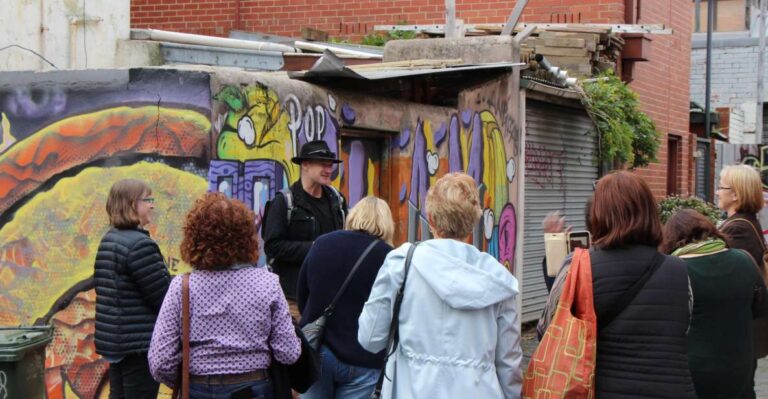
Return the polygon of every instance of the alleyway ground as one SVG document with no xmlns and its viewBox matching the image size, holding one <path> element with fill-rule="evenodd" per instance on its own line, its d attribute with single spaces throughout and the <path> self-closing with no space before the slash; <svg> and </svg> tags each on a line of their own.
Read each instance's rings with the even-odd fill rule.
<svg viewBox="0 0 768 399">
<path fill-rule="evenodd" d="M 522 341 L 522 347 L 524 355 L 524 360 L 523 371 L 526 368 L 531 356 L 536 348 L 538 344 L 536 333 L 535 323 L 529 323 L 524 325 L 523 324 Z M 757 373 L 757 387 L 756 396 L 760 399 L 768 399 L 768 358 L 762 358 L 759 362 Z"/>
</svg>

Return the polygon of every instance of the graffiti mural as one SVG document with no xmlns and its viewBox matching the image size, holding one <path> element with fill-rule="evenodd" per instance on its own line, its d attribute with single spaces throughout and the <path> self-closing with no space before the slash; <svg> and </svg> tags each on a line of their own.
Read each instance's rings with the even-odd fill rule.
<svg viewBox="0 0 768 399">
<path fill-rule="evenodd" d="M 389 99 L 373 99 L 365 93 L 334 92 L 311 84 L 249 73 L 238 75 L 159 69 L 141 69 L 126 71 L 87 71 L 87 84 L 77 72 L 51 72 L 44 80 L 21 73 L 0 86 L 0 326 L 50 324 L 55 327 L 54 338 L 46 353 L 46 395 L 52 399 L 89 399 L 108 395 L 107 363 L 93 351 L 95 296 L 91 279 L 96 248 L 108 225 L 104 209 L 108 188 L 117 179 L 132 177 L 150 182 L 156 199 L 156 220 L 150 231 L 159 244 L 172 275 L 189 269 L 178 259 L 183 217 L 196 198 L 206 191 L 220 191 L 247 204 L 256 214 L 260 225 L 265 203 L 280 191 L 299 179 L 299 167 L 290 161 L 307 141 L 322 139 L 344 160 L 333 173 L 333 183 L 353 206 L 366 195 L 377 195 L 389 202 L 397 223 L 395 243 L 429 238 L 429 227 L 423 214 L 425 194 L 441 175 L 462 170 L 472 176 L 480 189 L 483 215 L 470 239 L 479 248 L 492 254 L 514 272 L 518 249 L 517 174 L 519 159 L 517 114 L 505 111 L 514 108 L 505 78 L 462 92 L 458 107 L 430 106 Z"/>
<path fill-rule="evenodd" d="M 118 179 L 131 177 L 148 181 L 157 200 L 155 223 L 150 228 L 174 274 L 186 268 L 179 262 L 180 222 L 196 197 L 206 191 L 205 170 L 211 130 L 209 82 L 207 74 L 139 70 L 116 72 L 93 71 L 90 84 L 67 81 L 65 73 L 47 75 L 62 83 L 24 81 L 27 75 L 19 73 L 16 86 L 0 88 L 0 121 L 2 140 L 0 144 L 0 314 L 0 326 L 51 324 L 55 334 L 46 351 L 45 374 L 47 399 L 107 397 L 107 363 L 96 354 L 93 343 L 95 296 L 91 280 L 96 249 L 109 224 L 104 209 L 109 188 Z"/>
</svg>

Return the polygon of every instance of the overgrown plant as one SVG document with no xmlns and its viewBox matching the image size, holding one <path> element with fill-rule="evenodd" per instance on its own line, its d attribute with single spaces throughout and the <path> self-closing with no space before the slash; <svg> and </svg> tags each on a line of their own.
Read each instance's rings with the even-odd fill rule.
<svg viewBox="0 0 768 399">
<path fill-rule="evenodd" d="M 721 220 L 722 212 L 713 204 L 696 197 L 681 197 L 672 195 L 665 198 L 659 203 L 659 212 L 662 223 L 666 223 L 669 218 L 681 209 L 692 209 L 702 214 L 716 224 Z"/>
<path fill-rule="evenodd" d="M 582 95 L 582 102 L 594 123 L 600 138 L 600 154 L 599 161 L 616 162 L 634 167 L 646 167 L 649 163 L 657 161 L 656 155 L 659 145 L 661 136 L 652 120 L 645 113 L 640 110 L 638 95 L 615 75 L 611 69 L 592 79 L 585 80 L 580 83 Z"/>
<path fill-rule="evenodd" d="M 388 41 L 393 40 L 401 40 L 414 39 L 416 36 L 416 32 L 412 31 L 408 31 L 394 30 L 394 31 L 383 33 L 385 34 L 373 33 L 365 36 L 362 40 L 361 44 L 365 45 L 378 46 L 384 46 Z"/>
</svg>

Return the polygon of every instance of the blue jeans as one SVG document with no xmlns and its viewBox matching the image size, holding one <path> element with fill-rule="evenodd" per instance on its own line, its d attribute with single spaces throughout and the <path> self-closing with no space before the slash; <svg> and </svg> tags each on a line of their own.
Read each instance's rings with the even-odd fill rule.
<svg viewBox="0 0 768 399">
<path fill-rule="evenodd" d="M 190 384 L 190 399 L 229 399 L 233 393 L 250 387 L 251 394 L 249 397 L 253 399 L 273 399 L 272 386 L 269 380 L 263 380 L 234 384 L 228 384 L 224 385 L 218 384 Z"/>
<path fill-rule="evenodd" d="M 321 375 L 319 380 L 305 393 L 301 395 L 301 399 L 369 399 L 374 389 L 379 376 L 379 370 L 348 365 L 337 359 L 330 349 L 323 345 L 320 350 L 321 366 Z"/>
</svg>

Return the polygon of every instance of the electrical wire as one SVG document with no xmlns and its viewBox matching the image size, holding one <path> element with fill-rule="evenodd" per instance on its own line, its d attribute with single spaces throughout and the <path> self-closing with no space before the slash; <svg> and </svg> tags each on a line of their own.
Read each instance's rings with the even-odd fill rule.
<svg viewBox="0 0 768 399">
<path fill-rule="evenodd" d="M 40 58 L 47 63 L 53 67 L 53 68 L 58 70 L 59 68 L 50 61 L 40 54 L 33 50 L 26 47 L 15 44 L 11 44 L 0 48 L 0 52 L 14 47 L 22 49 L 32 53 Z"/>
</svg>

